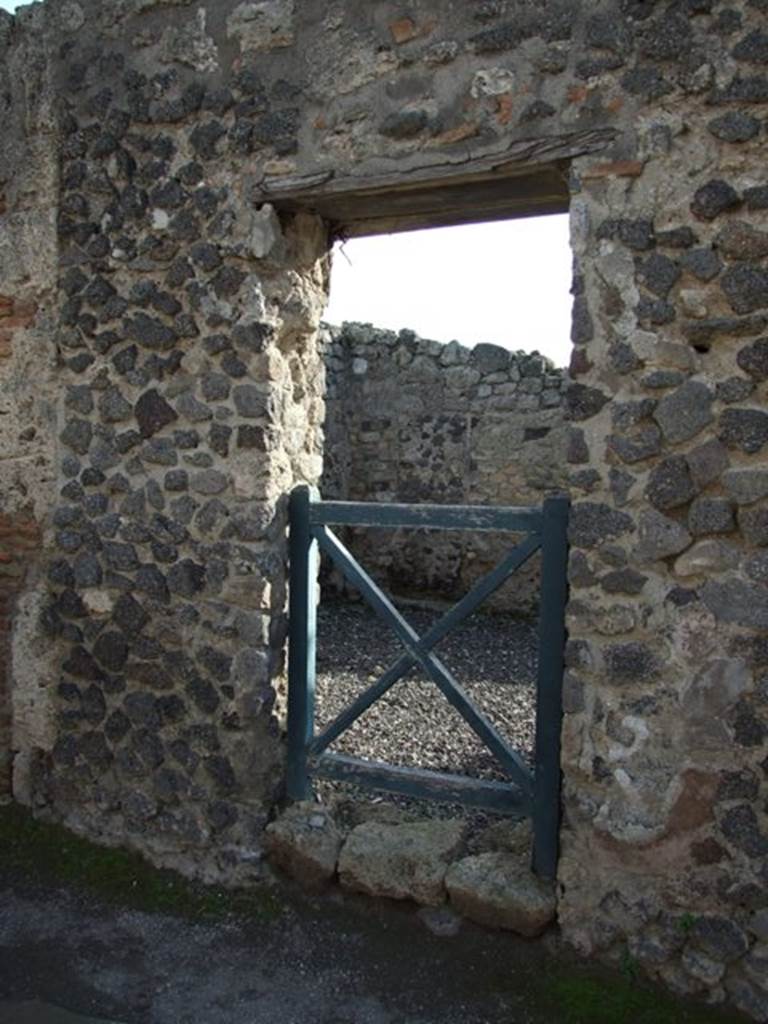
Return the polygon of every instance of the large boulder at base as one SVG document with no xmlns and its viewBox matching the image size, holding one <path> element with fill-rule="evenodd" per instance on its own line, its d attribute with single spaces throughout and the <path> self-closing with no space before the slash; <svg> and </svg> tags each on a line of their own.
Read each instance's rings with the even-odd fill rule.
<svg viewBox="0 0 768 1024">
<path fill-rule="evenodd" d="M 483 853 L 465 858 L 452 866 L 447 873 L 445 881 L 451 903 L 461 914 L 479 923 L 493 927 L 506 929 L 527 937 L 539 935 L 555 917 L 556 905 L 553 886 L 538 879 L 530 870 L 525 859 L 507 851 Z"/>
<path fill-rule="evenodd" d="M 334 876 L 342 837 L 327 809 L 310 802 L 300 802 L 293 805 L 278 819 L 266 828 L 265 845 L 270 861 L 301 883 L 310 886 L 316 886 L 328 881 Z"/>
<path fill-rule="evenodd" d="M 437 905 L 445 900 L 444 878 L 450 862 L 461 851 L 465 825 L 459 821 L 447 820 L 397 824 L 366 822 L 353 829 L 342 848 L 338 866 L 340 882 L 345 888 L 375 896 L 383 896 L 395 899 L 411 899 L 423 905 Z"/>
</svg>

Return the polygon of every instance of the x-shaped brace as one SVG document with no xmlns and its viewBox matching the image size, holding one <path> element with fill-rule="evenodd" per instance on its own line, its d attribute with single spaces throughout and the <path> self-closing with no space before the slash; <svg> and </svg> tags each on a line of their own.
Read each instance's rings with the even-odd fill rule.
<svg viewBox="0 0 768 1024">
<path fill-rule="evenodd" d="M 494 755 L 501 766 L 524 792 L 531 795 L 533 791 L 533 775 L 517 751 L 511 747 L 487 718 L 474 704 L 432 650 L 453 628 L 467 617 L 540 547 L 541 541 L 539 534 L 530 534 L 518 545 L 509 552 L 497 567 L 485 576 L 444 616 L 421 637 L 417 634 L 367 572 L 360 566 L 334 533 L 324 526 L 313 526 L 312 533 L 320 547 L 337 565 L 350 583 L 355 586 L 380 618 L 393 629 L 406 650 L 385 672 L 312 741 L 308 754 L 315 757 L 323 751 L 365 711 L 412 668 L 418 664 Z"/>
</svg>

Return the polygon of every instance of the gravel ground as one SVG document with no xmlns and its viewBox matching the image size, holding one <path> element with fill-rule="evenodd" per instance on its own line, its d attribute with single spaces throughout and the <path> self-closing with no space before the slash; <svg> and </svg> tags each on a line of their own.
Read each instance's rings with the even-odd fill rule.
<svg viewBox="0 0 768 1024">
<path fill-rule="evenodd" d="M 397 765 L 414 766 L 481 778 L 506 778 L 493 757 L 431 681 L 414 668 L 334 743 L 332 750 Z M 436 652 L 471 699 L 529 762 L 533 747 L 534 708 L 537 643 L 534 625 L 507 615 L 476 613 L 437 645 Z M 403 652 L 396 635 L 363 604 L 328 602 L 320 606 L 318 618 L 316 719 L 318 730 L 327 724 Z M 444 612 L 410 606 L 402 611 L 417 633 L 423 635 Z M 323 798 L 341 788 L 322 783 Z"/>
</svg>

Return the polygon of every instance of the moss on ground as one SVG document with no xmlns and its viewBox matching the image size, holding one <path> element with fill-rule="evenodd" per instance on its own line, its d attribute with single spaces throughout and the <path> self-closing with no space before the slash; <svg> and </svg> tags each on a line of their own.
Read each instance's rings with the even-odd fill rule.
<svg viewBox="0 0 768 1024">
<path fill-rule="evenodd" d="M 99 846 L 58 825 L 37 820 L 24 808 L 13 804 L 0 807 L 0 877 L 24 879 L 24 885 L 63 886 L 94 896 L 113 906 L 152 912 L 165 912 L 197 920 L 236 916 L 265 922 L 279 918 L 290 903 L 274 889 L 261 887 L 245 890 L 232 890 L 190 882 L 174 871 L 157 869 L 136 853 Z M 500 991 L 512 989 L 517 996 L 526 990 L 526 1007 L 536 1021 L 555 1021 L 559 1024 L 743 1024 L 745 1017 L 679 1000 L 661 990 L 639 982 L 634 971 L 613 972 L 588 964 L 580 965 L 569 956 L 558 962 L 534 951 L 526 969 L 487 979 Z"/>
<path fill-rule="evenodd" d="M 140 910 L 169 912 L 195 918 L 218 918 L 234 914 L 267 919 L 279 916 L 283 906 L 273 891 L 263 887 L 233 890 L 193 882 L 171 870 L 155 868 L 139 855 L 126 850 L 99 846 L 58 825 L 35 819 L 28 810 L 15 804 L 0 806 L 0 873 L 22 875 L 26 883 L 67 885 L 93 894 L 114 905 Z"/>
<path fill-rule="evenodd" d="M 558 1024 L 743 1024 L 745 1019 L 741 1014 L 709 1008 L 700 1004 L 683 1002 L 655 987 L 608 972 L 593 973 L 587 968 L 569 967 L 547 979 L 546 989 L 542 993 L 542 1002 L 549 1005 Z"/>
</svg>

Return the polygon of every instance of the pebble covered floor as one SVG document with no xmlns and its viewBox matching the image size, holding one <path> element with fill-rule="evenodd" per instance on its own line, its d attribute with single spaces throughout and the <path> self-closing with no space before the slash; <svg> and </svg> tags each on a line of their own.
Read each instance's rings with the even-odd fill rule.
<svg viewBox="0 0 768 1024">
<path fill-rule="evenodd" d="M 363 758 L 481 778 L 506 779 L 493 756 L 423 672 L 413 669 L 336 740 L 333 750 Z M 475 614 L 454 630 L 436 647 L 437 654 L 464 690 L 503 735 L 530 763 L 533 745 L 537 637 L 534 624 L 505 614 Z M 376 679 L 403 650 L 394 633 L 362 603 L 323 602 L 318 613 L 316 730 L 322 729 L 366 687 Z M 445 612 L 413 606 L 400 609 L 416 631 L 422 636 Z M 454 806 L 406 801 L 409 811 L 431 816 L 458 812 Z M 345 790 L 350 796 L 353 789 L 322 782 L 317 790 L 324 800 L 335 802 Z"/>
</svg>

